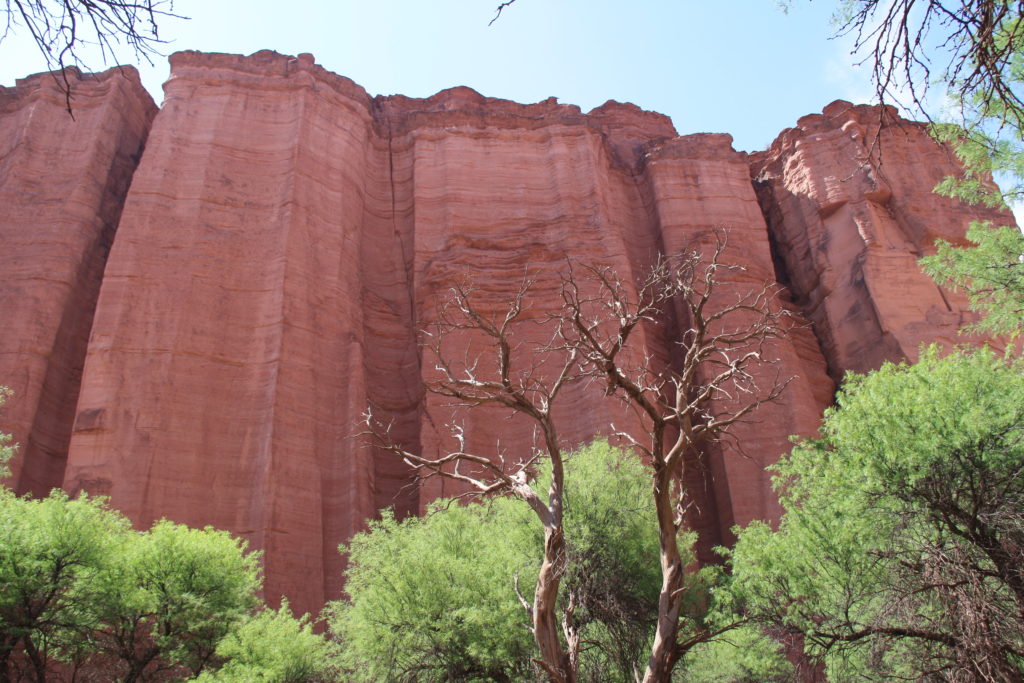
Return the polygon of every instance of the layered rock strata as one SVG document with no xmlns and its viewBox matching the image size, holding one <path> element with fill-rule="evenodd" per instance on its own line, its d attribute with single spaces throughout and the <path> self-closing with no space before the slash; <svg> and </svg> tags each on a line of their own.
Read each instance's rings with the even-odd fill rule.
<svg viewBox="0 0 1024 683">
<path fill-rule="evenodd" d="M 913 124 L 897 121 L 881 126 L 885 166 L 862 152 L 873 110 L 839 103 L 780 136 L 770 150 L 750 158 L 733 150 L 729 135 L 678 135 L 666 117 L 613 101 L 588 113 L 553 100 L 524 106 L 456 87 L 427 99 L 368 96 L 359 86 L 314 64 L 312 57 L 261 52 L 249 57 L 187 52 L 174 55 L 164 105 L 157 116 L 132 77 L 96 94 L 107 113 L 69 119 L 56 95 L 40 98 L 34 115 L 6 105 L 0 119 L 8 145 L 42 117 L 54 127 L 37 143 L 55 147 L 81 125 L 83 143 L 113 159 L 105 171 L 63 158 L 44 173 L 38 154 L 0 156 L 0 226 L 5 244 L 19 245 L 32 215 L 40 238 L 18 246 L 0 288 L 13 353 L 0 354 L 0 378 L 18 393 L 0 424 L 28 446 L 16 466 L 15 487 L 38 492 L 52 485 L 106 495 L 141 526 L 161 517 L 230 529 L 264 551 L 267 597 L 288 596 L 297 610 L 314 610 L 341 590 L 343 563 L 335 549 L 384 506 L 413 514 L 434 498 L 465 491 L 440 478 L 417 483 L 401 460 L 371 448 L 359 425 L 368 406 L 402 446 L 426 454 L 442 453 L 455 443 L 450 425 L 459 424 L 471 449 L 511 459 L 526 458 L 536 437 L 533 425 L 500 410 L 458 408 L 421 388 L 439 375 L 434 360 L 419 344 L 422 330 L 431 330 L 453 285 L 467 285 L 481 310 L 498 316 L 526 279 L 531 282 L 516 340 L 522 354 L 550 340 L 544 321 L 561 307 L 560 283 L 571 263 L 613 268 L 628 284 L 638 281 L 660 257 L 728 236 L 724 260 L 744 267 L 730 272 L 717 306 L 739 293 L 782 281 L 772 306 L 790 311 L 795 322 L 788 337 L 773 341 L 762 383 L 793 378 L 782 397 L 735 429 L 735 438 L 694 456 L 688 484 L 698 503 L 691 516 L 705 559 L 735 524 L 779 516 L 764 468 L 788 448 L 789 434 L 813 435 L 838 373 L 909 355 L 921 340 L 948 339 L 963 316 L 961 302 L 933 288 L 905 308 L 911 263 L 935 235 L 962 236 L 969 212 L 932 224 L 945 203 L 930 193 L 937 162 L 948 157 Z M 616 430 L 643 431 L 637 416 L 593 385 L 578 384 L 561 396 L 556 408 L 561 438 L 568 447 Z M 674 366 L 688 319 L 675 307 L 661 324 L 644 327 L 629 362 L 657 369 Z M 94 180 L 93 197 L 66 206 L 17 184 L 21 177 L 52 184 L 48 175 Z M 491 351 L 481 336 L 458 329 L 444 339 L 445 354 L 487 370 Z M 144 153 L 137 166 L 109 140 Z M 96 229 L 85 240 L 75 216 Z M 550 368 L 541 364 L 536 379 L 550 378 Z"/>
<path fill-rule="evenodd" d="M 62 484 L 90 328 L 104 268 L 132 176 L 157 109 L 141 85 L 135 68 L 124 67 L 99 74 L 82 74 L 72 68 L 60 73 L 34 75 L 0 91 L 0 320 L 4 328 L 0 340 L 0 383 L 12 389 L 16 398 L 3 410 L 3 426 L 21 447 L 10 465 L 16 489 L 41 495 Z"/>
</svg>

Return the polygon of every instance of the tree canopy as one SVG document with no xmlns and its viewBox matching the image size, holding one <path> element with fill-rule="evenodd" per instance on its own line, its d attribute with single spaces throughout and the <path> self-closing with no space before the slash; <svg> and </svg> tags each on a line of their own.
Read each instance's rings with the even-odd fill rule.
<svg viewBox="0 0 1024 683">
<path fill-rule="evenodd" d="M 246 553 L 245 545 L 225 532 L 209 528 L 200 530 L 162 520 L 146 532 L 123 537 L 108 558 L 106 565 L 96 578 L 97 599 L 91 606 L 98 623 L 90 637 L 97 651 L 122 661 L 127 673 L 126 680 L 141 678 L 148 668 L 179 667 L 196 676 L 213 663 L 218 642 L 259 605 L 258 553 Z"/>
<path fill-rule="evenodd" d="M 134 531 L 122 513 L 108 509 L 105 500 L 84 495 L 72 498 L 57 489 L 45 498 L 20 497 L 0 486 L 0 639 L 0 681 L 47 681 L 69 676 L 74 680 L 181 680 L 199 675 L 201 680 L 329 681 L 330 647 L 323 637 L 312 632 L 308 615 L 295 619 L 285 603 L 280 610 L 261 609 L 259 554 L 248 551 L 245 542 L 212 528 L 192 529 L 163 519 L 146 531 Z M 14 450 L 5 436 L 0 441 L 0 468 Z M 10 394 L 0 387 L 0 403 Z"/>
<path fill-rule="evenodd" d="M 826 413 L 821 439 L 801 442 L 779 465 L 776 482 L 785 511 L 777 533 L 764 523 L 743 530 L 732 556 L 735 587 L 750 615 L 763 623 L 802 635 L 809 655 L 822 658 L 834 679 L 937 676 L 949 680 L 1017 680 L 1024 670 L 1024 365 L 987 351 L 958 351 L 944 358 L 930 348 L 916 365 L 890 364 L 867 376 L 849 375 L 835 407 Z"/>
<path fill-rule="evenodd" d="M 232 630 L 218 643 L 215 655 L 226 663 L 217 669 L 205 671 L 195 679 L 198 683 L 209 683 L 241 681 L 275 683 L 309 683 L 338 680 L 335 675 L 332 646 L 326 639 L 312 630 L 312 624 L 308 614 L 296 619 L 285 599 L 279 609 L 265 609 L 243 621 L 240 626 Z"/>
<path fill-rule="evenodd" d="M 1024 236 L 1016 226 L 992 227 L 988 224 L 976 223 L 967 231 L 967 239 L 974 243 L 974 248 L 959 248 L 940 240 L 937 245 L 937 253 L 921 260 L 923 268 L 942 285 L 966 290 L 972 309 L 982 315 L 982 320 L 970 328 L 975 331 L 1014 335 L 1019 334 L 1024 313 L 1024 263 L 1021 259 L 1024 254 Z"/>
<path fill-rule="evenodd" d="M 347 598 L 328 607 L 328 619 L 339 646 L 346 681 L 536 681 L 535 649 L 526 626 L 529 621 L 522 596 L 536 579 L 543 536 L 526 507 L 512 498 L 500 497 L 464 506 L 448 499 L 435 502 L 426 516 L 397 521 L 389 513 L 348 544 Z M 561 609 L 581 635 L 578 680 L 598 682 L 637 679 L 644 672 L 656 623 L 661 576 L 654 506 L 649 491 L 650 475 L 635 457 L 599 441 L 567 458 L 566 536 L 570 539 Z M 687 574 L 680 637 L 696 637 L 682 662 L 692 680 L 741 681 L 750 675 L 766 681 L 785 676 L 790 669 L 779 648 L 756 629 L 732 630 L 735 613 L 717 601 L 727 577 L 718 567 Z M 685 532 L 679 542 L 685 548 L 692 546 L 693 533 Z M 705 636 L 726 623 L 722 638 Z M 550 472 L 540 472 L 539 479 L 550 477 Z"/>
<path fill-rule="evenodd" d="M 388 513 L 368 531 L 353 538 L 347 547 L 346 599 L 329 608 L 330 627 L 343 645 L 342 659 L 354 680 L 416 680 L 420 681 L 527 680 L 532 676 L 535 653 L 527 626 L 529 619 L 520 598 L 537 580 L 543 537 L 528 507 L 509 497 L 497 497 L 478 504 L 460 505 L 448 499 L 434 502 L 426 516 L 397 521 Z M 581 451 L 566 462 L 573 486 L 567 493 L 566 517 L 567 537 L 572 538 L 563 595 L 572 595 L 577 608 L 573 616 L 597 643 L 585 657 L 584 668 L 604 670 L 625 665 L 628 678 L 644 653 L 654 621 L 660 575 L 657 559 L 657 540 L 646 476 L 639 462 L 623 458 L 617 450 L 601 443 Z M 540 477 L 550 478 L 550 466 Z"/>
<path fill-rule="evenodd" d="M 144 680 L 159 672 L 198 673 L 211 664 L 217 642 L 258 605 L 258 557 L 224 532 L 191 529 L 164 521 L 145 532 L 134 532 L 122 514 L 107 509 L 103 500 L 82 496 L 73 499 L 58 491 L 43 499 L 20 498 L 5 489 L 0 494 L 0 523 L 6 532 L 0 536 L 0 680 L 45 680 L 57 661 L 78 671 L 98 671 L 125 681 Z"/>
<path fill-rule="evenodd" d="M 4 488 L 0 493 L 0 564 L 0 680 L 19 680 L 19 676 L 43 682 L 53 661 L 79 661 L 85 650 L 91 649 L 85 641 L 95 625 L 95 615 L 89 607 L 106 597 L 99 589 L 99 577 L 109 561 L 107 551 L 113 542 L 130 532 L 125 519 L 104 509 L 100 500 L 84 498 L 71 499 L 59 492 L 40 500 L 20 499 Z"/>
</svg>

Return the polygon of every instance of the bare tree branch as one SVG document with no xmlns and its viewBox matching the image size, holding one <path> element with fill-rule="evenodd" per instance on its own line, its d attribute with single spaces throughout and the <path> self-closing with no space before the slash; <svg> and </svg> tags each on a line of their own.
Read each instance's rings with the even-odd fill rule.
<svg viewBox="0 0 1024 683">
<path fill-rule="evenodd" d="M 128 49 L 136 59 L 152 63 L 151 56 L 160 55 L 160 49 L 166 42 L 159 35 L 159 21 L 186 18 L 174 13 L 173 0 L 5 0 L 4 26 L 0 38 L 0 43 L 12 33 L 23 30 L 31 36 L 49 69 L 54 72 L 64 94 L 67 110 L 71 113 L 72 91 L 72 77 L 76 76 L 75 67 L 89 68 L 84 50 L 97 49 L 104 64 L 117 64 L 122 47 Z"/>
<path fill-rule="evenodd" d="M 574 615 L 578 595 L 563 596 L 560 624 L 557 604 L 569 546 L 563 530 L 564 462 L 552 410 L 563 389 L 572 383 L 602 387 L 606 396 L 622 402 L 640 419 L 642 435 L 610 429 L 636 447 L 650 463 L 652 491 L 658 518 L 663 583 L 659 598 L 657 630 L 644 681 L 669 681 L 677 659 L 696 643 L 719 636 L 720 632 L 697 629 L 680 642 L 681 608 L 686 592 L 684 556 L 677 539 L 694 502 L 684 486 L 687 463 L 766 403 L 777 400 L 790 380 L 763 369 L 774 362 L 771 343 L 791 326 L 787 311 L 776 303 L 777 285 L 747 282 L 742 268 L 721 262 L 727 244 L 725 232 L 716 231 L 709 244 L 660 261 L 638 282 L 626 282 L 609 267 L 569 263 L 560 285 L 561 309 L 538 319 L 525 315 L 527 297 L 534 283 L 527 279 L 500 313 L 489 312 L 467 285 L 456 285 L 424 341 L 425 350 L 434 357 L 437 379 L 426 383 L 427 392 L 450 399 L 459 407 L 498 406 L 533 420 L 537 437 L 530 455 L 519 461 L 469 451 L 461 426 L 450 427 L 458 447 L 437 457 L 412 453 L 388 442 L 388 429 L 368 416 L 367 425 L 378 446 L 398 455 L 427 476 L 442 476 L 461 483 L 479 495 L 511 494 L 527 502 L 545 529 L 544 555 L 532 605 L 515 589 L 531 620 L 531 628 L 540 653 L 538 664 L 550 681 L 575 682 L 581 639 Z M 680 361 L 670 368 L 655 365 L 643 346 L 645 329 L 662 323 L 669 313 L 678 316 L 684 331 L 677 337 Z M 551 460 L 552 478 L 546 499 L 535 489 L 530 477 L 540 457 Z M 530 345 L 524 325 L 540 326 L 548 342 Z M 460 358 L 453 357 L 454 333 L 465 348 Z"/>
<path fill-rule="evenodd" d="M 503 10 L 515 3 L 516 0 L 507 0 L 500 3 L 496 9 L 496 14 L 489 23 L 488 26 L 493 25 L 500 17 Z"/>
<path fill-rule="evenodd" d="M 839 28 L 838 35 L 851 35 L 854 40 L 853 53 L 865 54 L 863 62 L 870 62 L 877 97 L 881 103 L 894 102 L 928 116 L 924 98 L 938 60 L 942 79 L 962 100 L 976 99 L 986 105 L 998 102 L 1009 106 L 1007 112 L 1019 130 L 1024 103 L 1013 87 L 1011 60 L 1024 49 L 1024 24 L 1020 21 L 1024 6 L 1019 0 L 858 0 L 850 4 L 850 11 Z M 900 102 L 903 91 L 910 102 Z"/>
<path fill-rule="evenodd" d="M 377 446 L 398 456 L 427 476 L 441 476 L 464 484 L 479 495 L 511 494 L 525 501 L 535 513 L 544 530 L 544 555 L 531 605 L 518 591 L 518 576 L 514 577 L 516 592 L 531 621 L 531 630 L 540 653 L 537 663 L 552 683 L 575 683 L 579 638 L 568 640 L 568 648 L 561 643 L 557 604 L 559 587 L 566 570 L 566 541 L 563 528 L 564 471 L 562 449 L 551 410 L 563 387 L 579 379 L 575 349 L 558 341 L 557 326 L 547 321 L 556 331 L 552 341 L 542 346 L 525 347 L 517 339 L 517 330 L 531 321 L 524 316 L 524 301 L 533 283 L 527 278 L 500 315 L 492 316 L 475 299 L 471 287 L 461 283 L 453 286 L 450 299 L 439 308 L 437 321 L 424 337 L 424 347 L 434 358 L 438 379 L 426 383 L 427 392 L 454 400 L 454 405 L 469 408 L 491 405 L 503 407 L 534 421 L 542 445 L 524 459 L 508 464 L 503 456 L 489 457 L 467 451 L 464 429 L 457 425 L 450 427 L 458 449 L 436 457 L 411 452 L 390 441 L 388 426 L 375 422 L 370 412 L 366 418 L 368 433 Z M 454 334 L 468 334 L 483 337 L 486 354 L 474 355 L 469 347 L 460 360 L 453 359 L 448 344 Z M 531 474 L 540 456 L 550 459 L 553 475 L 545 498 L 533 486 Z"/>
<path fill-rule="evenodd" d="M 776 360 L 771 357 L 769 342 L 784 335 L 791 323 L 787 311 L 776 304 L 777 285 L 769 284 L 750 286 L 740 284 L 743 268 L 722 263 L 728 239 L 724 232 L 716 231 L 710 249 L 695 247 L 674 257 L 661 260 L 634 290 L 608 268 L 585 267 L 582 274 L 597 284 L 598 294 L 585 294 L 578 275 L 571 269 L 563 283 L 564 321 L 586 372 L 605 381 L 606 392 L 636 407 L 644 417 L 647 443 L 639 449 L 651 461 L 653 494 L 658 517 L 663 582 L 659 602 L 657 631 L 643 681 L 669 681 L 677 660 L 688 648 L 679 643 L 681 607 L 686 590 L 683 554 L 677 538 L 693 501 L 684 486 L 688 456 L 695 456 L 703 446 L 718 439 L 761 406 L 778 398 L 791 380 L 769 372 L 767 386 L 759 386 L 759 371 Z M 681 314 L 684 331 L 678 341 L 683 356 L 679 365 L 658 370 L 649 365 L 630 367 L 624 359 L 638 330 L 663 318 L 672 306 Z"/>
</svg>

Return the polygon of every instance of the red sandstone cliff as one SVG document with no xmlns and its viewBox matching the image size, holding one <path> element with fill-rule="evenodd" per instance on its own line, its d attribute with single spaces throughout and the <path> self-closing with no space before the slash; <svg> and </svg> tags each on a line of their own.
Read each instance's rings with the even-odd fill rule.
<svg viewBox="0 0 1024 683">
<path fill-rule="evenodd" d="M 0 88 L 0 317 L 0 383 L 9 386 L 17 396 L 3 412 L 3 431 L 12 433 L 20 448 L 11 466 L 16 489 L 43 495 L 62 484 L 86 349 L 101 278 L 128 187 L 156 109 L 131 66 L 91 75 L 68 69 L 68 79 L 74 89 L 74 119 L 69 116 L 60 74 L 42 74 L 19 80 L 15 87 Z"/>
<path fill-rule="evenodd" d="M 454 488 L 440 479 L 416 488 L 404 466 L 354 437 L 364 408 L 372 404 L 404 446 L 432 453 L 449 445 L 448 422 L 461 421 L 473 447 L 493 452 L 499 441 L 514 458 L 530 446 L 531 426 L 494 412 L 455 412 L 419 388 L 436 371 L 416 343 L 454 282 L 470 280 L 481 303 L 496 310 L 531 276 L 529 316 L 538 321 L 558 307 L 557 284 L 568 260 L 612 267 L 628 278 L 643 273 L 659 255 L 677 252 L 714 228 L 728 230 L 727 260 L 746 266 L 733 283 L 738 288 L 780 278 L 794 295 L 777 301 L 812 320 L 773 348 L 781 376 L 796 376 L 785 395 L 736 432 L 746 456 L 726 445 L 703 453 L 702 474 L 689 483 L 703 504 L 692 522 L 701 532 L 703 549 L 728 539 L 729 526 L 779 514 L 764 468 L 788 448 L 789 434 L 812 434 L 834 388 L 826 370 L 867 369 L 884 359 L 911 355 L 919 341 L 952 339 L 964 306 L 917 274 L 914 261 L 935 236 L 961 235 L 972 212 L 951 208 L 929 190 L 953 165 L 916 125 L 894 120 L 882 127 L 883 160 L 864 152 L 874 110 L 838 103 L 783 133 L 770 150 L 750 158 L 734 151 L 728 135 L 678 135 L 666 117 L 612 101 L 588 114 L 553 100 L 526 106 L 455 88 L 429 98 L 370 97 L 359 86 L 314 64 L 311 56 L 174 54 L 165 103 L 152 123 L 153 107 L 131 76 L 122 83 L 109 71 L 88 86 L 97 105 L 69 119 L 52 92 L 26 113 L 29 94 L 45 90 L 38 77 L 0 101 L 5 146 L 29 134 L 33 120 L 49 121 L 37 144 L 58 150 L 73 134 L 94 156 L 44 161 L 29 145 L 23 157 L 0 156 L 0 231 L 11 266 L 0 272 L 0 306 L 10 329 L 0 356 L 0 380 L 18 393 L 0 424 L 27 447 L 16 466 L 15 486 L 39 492 L 52 485 L 106 495 L 141 525 L 161 517 L 231 529 L 264 550 L 268 598 L 287 593 L 298 610 L 313 610 L 340 591 L 341 561 L 335 548 L 384 505 L 409 513 Z M 570 445 L 634 423 L 618 404 L 582 387 L 565 398 L 561 434 Z M 644 331 L 642 354 L 656 364 L 671 363 L 682 319 Z M 92 181 L 89 198 L 60 204 L 72 194 L 53 184 Z M 452 354 L 481 348 L 470 334 L 449 339 Z"/>
<path fill-rule="evenodd" d="M 752 173 L 768 223 L 781 275 L 808 319 L 812 321 L 833 377 L 839 380 L 846 371 L 865 372 L 888 360 L 916 359 L 917 348 L 924 342 L 964 343 L 957 330 L 973 319 L 964 297 L 942 289 L 916 265 L 919 257 L 931 252 L 936 238 L 960 243 L 971 220 L 992 220 L 1004 225 L 1014 220 L 1005 213 L 969 206 L 931 192 L 944 177 L 959 172 L 953 152 L 932 142 L 924 125 L 899 119 L 892 111 L 838 101 L 825 108 L 823 113 L 802 117 L 795 128 L 783 131 L 767 151 L 752 156 Z"/>
</svg>

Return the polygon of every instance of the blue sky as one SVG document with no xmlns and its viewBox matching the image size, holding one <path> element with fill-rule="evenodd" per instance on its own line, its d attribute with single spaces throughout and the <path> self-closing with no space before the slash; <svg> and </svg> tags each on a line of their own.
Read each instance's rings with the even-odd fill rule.
<svg viewBox="0 0 1024 683">
<path fill-rule="evenodd" d="M 850 40 L 829 40 L 834 1 L 794 0 L 787 14 L 772 0 L 693 0 L 624 2 L 609 0 L 517 0 L 493 26 L 488 26 L 498 0 L 341 0 L 336 2 L 261 0 L 175 0 L 174 9 L 190 21 L 167 19 L 160 25 L 166 53 L 186 49 L 248 54 L 264 48 L 288 54 L 311 52 L 326 69 L 350 77 L 373 94 L 399 93 L 422 98 L 454 85 L 467 85 L 488 96 L 532 103 L 553 96 L 588 110 L 612 98 L 670 115 L 680 133 L 727 132 L 734 135 L 736 149 L 751 151 L 766 147 L 778 132 L 837 98 L 866 102 L 872 91 L 866 75 L 849 54 Z M 0 84 L 13 85 L 15 79 L 46 68 L 22 34 L 0 42 Z M 141 64 L 144 82 L 158 102 L 168 71 L 166 59 L 157 57 L 153 67 Z M 88 64 L 95 70 L 104 67 L 98 56 Z M 129 51 L 117 55 L 130 62 Z"/>
</svg>

